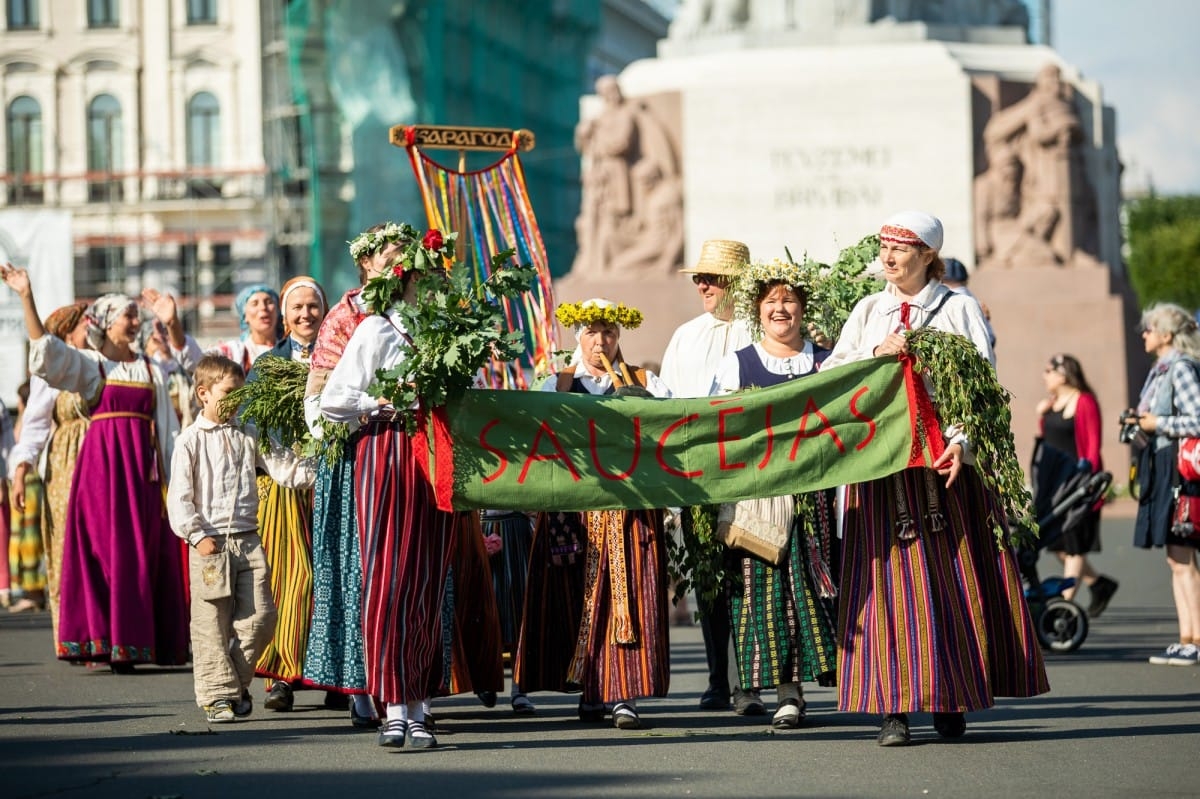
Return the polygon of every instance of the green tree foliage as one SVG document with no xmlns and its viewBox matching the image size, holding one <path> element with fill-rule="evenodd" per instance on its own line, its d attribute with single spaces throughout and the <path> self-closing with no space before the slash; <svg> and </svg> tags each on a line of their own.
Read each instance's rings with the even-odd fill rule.
<svg viewBox="0 0 1200 799">
<path fill-rule="evenodd" d="M 1128 209 L 1129 276 L 1142 308 L 1160 301 L 1176 303 L 1191 309 L 1200 308 L 1200 196 L 1164 197 L 1151 196 L 1131 203 Z"/>
</svg>

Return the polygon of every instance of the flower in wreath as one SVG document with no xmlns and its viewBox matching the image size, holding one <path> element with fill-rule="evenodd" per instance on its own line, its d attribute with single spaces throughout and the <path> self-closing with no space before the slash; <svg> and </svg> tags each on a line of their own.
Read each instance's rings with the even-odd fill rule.
<svg viewBox="0 0 1200 799">
<path fill-rule="evenodd" d="M 758 304 L 764 290 L 768 287 L 776 285 L 785 285 L 794 290 L 805 299 L 806 306 L 813 302 L 813 290 L 819 282 L 819 264 L 812 262 L 803 264 L 775 259 L 770 261 L 756 262 L 747 265 L 739 274 L 733 288 L 736 316 L 748 324 L 754 337 L 758 338 L 762 336 Z"/>
<path fill-rule="evenodd" d="M 402 223 L 390 223 L 378 231 L 363 233 L 350 244 L 351 254 L 356 258 L 381 252 L 389 243 L 397 243 L 403 246 L 383 273 L 369 280 L 364 286 L 362 294 L 363 302 L 372 313 L 383 313 L 401 301 L 411 275 L 421 275 L 447 271 L 453 262 L 457 233 L 444 233 L 434 228 L 422 235 L 412 226 Z"/>
<path fill-rule="evenodd" d="M 597 323 L 607 323 L 626 329 L 634 329 L 640 326 L 644 318 L 641 310 L 622 304 L 600 299 L 591 299 L 576 303 L 563 303 L 558 305 L 555 312 L 556 318 L 563 326 L 577 331 Z"/>
</svg>

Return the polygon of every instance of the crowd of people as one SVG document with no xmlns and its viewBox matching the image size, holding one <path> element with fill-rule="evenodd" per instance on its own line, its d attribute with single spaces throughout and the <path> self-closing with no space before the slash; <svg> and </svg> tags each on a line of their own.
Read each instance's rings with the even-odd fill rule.
<svg viewBox="0 0 1200 799">
<path fill-rule="evenodd" d="M 398 309 L 417 301 L 417 279 L 443 267 L 446 254 L 405 224 L 372 226 L 349 245 L 362 284 L 331 303 L 319 283 L 302 275 L 281 286 L 250 285 L 235 298 L 242 336 L 204 351 L 183 330 L 173 298 L 152 290 L 63 307 L 41 319 L 26 271 L 5 264 L 2 279 L 21 299 L 30 344 L 29 385 L 9 462 L 16 577 L 31 604 L 49 608 L 58 659 L 127 674 L 140 664 L 193 665 L 196 704 L 210 723 L 234 722 L 253 713 L 255 678 L 265 679 L 264 708 L 287 713 L 306 688 L 389 748 L 438 746 L 432 704 L 440 695 L 474 693 L 490 708 L 504 687 L 504 659 L 512 660 L 510 706 L 516 715 L 536 714 L 531 692 L 579 692 L 579 720 L 641 728 L 638 698 L 667 696 L 669 686 L 668 518 L 678 518 L 685 538 L 709 509 L 449 512 L 439 509 L 403 412 L 373 390 L 378 372 L 401 366 L 411 336 Z M 973 445 L 955 419 L 941 419 L 946 438 L 933 465 L 838 489 L 742 500 L 789 533 L 777 561 L 729 548 L 722 584 L 695 587 L 709 675 L 700 708 L 764 715 L 763 691 L 775 689 L 774 728 L 795 729 L 806 721 L 804 682 L 838 687 L 838 710 L 880 716 L 879 745 L 909 744 L 911 713 L 931 713 L 937 734 L 954 739 L 966 733 L 966 713 L 1049 689 L 1013 553 L 996 545 L 992 529 L 999 501 L 976 472 Z M 659 375 L 626 359 L 620 333 L 641 323 L 640 313 L 602 298 L 563 304 L 578 345 L 568 364 L 542 382 L 541 390 L 596 396 L 700 397 L 780 384 L 854 361 L 906 355 L 909 332 L 927 327 L 964 336 L 992 363 L 994 336 L 977 299 L 946 285 L 940 220 L 909 211 L 887 219 L 880 232 L 883 290 L 857 302 L 835 342 L 816 335 L 805 317 L 810 298 L 800 266 L 783 262 L 755 266 L 742 242 L 708 240 L 690 273 L 702 310 L 671 337 Z M 1172 531 L 1175 441 L 1200 434 L 1199 338 L 1194 318 L 1174 306 L 1155 306 L 1142 319 L 1147 350 L 1157 357 L 1134 419 L 1151 443 L 1143 450 L 1137 544 L 1167 548 L 1182 639 L 1150 662 L 1195 663 L 1200 642 L 1200 579 L 1193 540 Z M 255 365 L 266 354 L 305 365 L 308 377 L 297 416 L 315 440 L 341 443 L 326 456 L 304 458 L 248 425 L 225 398 L 247 381 L 262 379 Z M 1047 399 L 1038 407 L 1044 441 L 1091 471 L 1099 470 L 1099 409 L 1076 360 L 1062 353 L 1046 366 Z M 1067 571 L 1091 589 L 1091 615 L 1102 614 L 1118 585 L 1086 562 L 1099 545 L 1099 506 L 1062 536 L 1056 550 Z"/>
</svg>

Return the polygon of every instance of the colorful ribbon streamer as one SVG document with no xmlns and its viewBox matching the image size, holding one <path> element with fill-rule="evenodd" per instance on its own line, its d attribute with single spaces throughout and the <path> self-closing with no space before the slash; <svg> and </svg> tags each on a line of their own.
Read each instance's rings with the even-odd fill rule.
<svg viewBox="0 0 1200 799">
<path fill-rule="evenodd" d="M 480 285 L 490 276 L 492 257 L 507 249 L 514 249 L 516 262 L 535 266 L 538 276 L 530 291 L 517 300 L 499 299 L 510 331 L 522 331 L 526 344 L 525 353 L 515 362 L 492 361 L 487 377 L 493 389 L 526 389 L 532 376 L 549 373 L 558 344 L 552 283 L 544 242 L 529 198 L 524 173 L 514 144 L 496 163 L 475 171 L 451 170 L 428 157 L 411 140 L 406 148 L 418 182 L 430 227 L 459 233 L 458 257 L 468 263 L 475 285 Z"/>
</svg>

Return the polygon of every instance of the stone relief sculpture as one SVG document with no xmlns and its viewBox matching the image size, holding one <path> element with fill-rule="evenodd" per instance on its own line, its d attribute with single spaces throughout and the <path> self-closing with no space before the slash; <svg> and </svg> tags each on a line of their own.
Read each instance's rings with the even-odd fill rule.
<svg viewBox="0 0 1200 799">
<path fill-rule="evenodd" d="M 729 32 L 744 27 L 750 18 L 750 0 L 683 0 L 669 29 L 671 38 L 691 38 L 702 33 L 712 33 Z"/>
<path fill-rule="evenodd" d="M 688 39 L 710 34 L 720 34 L 744 29 L 770 31 L 795 29 L 818 31 L 865 25 L 884 20 L 895 22 L 923 22 L 948 25 L 1008 25 L 1026 27 L 1029 21 L 1028 10 L 1022 0 L 683 0 L 670 27 L 670 39 Z"/>
<path fill-rule="evenodd" d="M 983 130 L 983 144 L 988 166 L 975 183 L 977 259 L 980 266 L 994 265 L 1002 267 L 1070 264 L 1077 252 L 1090 250 L 1094 231 L 1085 209 L 1094 208 L 1094 198 L 1083 170 L 1078 146 L 1082 139 L 1080 118 L 1069 100 L 1058 66 L 1050 64 L 1042 68 L 1030 93 L 1023 99 L 994 113 Z"/>
<path fill-rule="evenodd" d="M 580 123 L 576 131 L 576 145 L 584 159 L 581 210 L 576 223 L 578 251 L 571 270 L 591 276 L 619 273 L 626 277 L 650 272 L 666 274 L 681 266 L 684 242 L 683 187 L 675 148 L 663 124 L 640 102 L 625 99 L 614 76 L 599 77 L 595 87 L 604 107 L 598 116 Z"/>
</svg>

